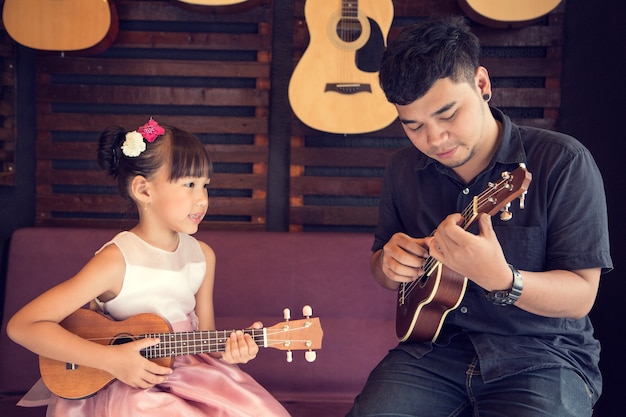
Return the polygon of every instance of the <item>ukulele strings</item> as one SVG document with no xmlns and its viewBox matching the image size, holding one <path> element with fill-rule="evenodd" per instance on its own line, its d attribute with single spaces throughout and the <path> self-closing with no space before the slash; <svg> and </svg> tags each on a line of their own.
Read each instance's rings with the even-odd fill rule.
<svg viewBox="0 0 626 417">
<path fill-rule="evenodd" d="M 427 280 L 436 268 L 440 266 L 441 262 L 429 255 L 424 264 L 423 268 L 424 272 L 422 276 L 412 282 L 403 284 L 403 289 L 406 297 L 408 297 L 418 285 L 424 285 Z M 482 192 L 476 197 L 476 206 L 479 208 L 488 203 L 492 202 L 492 197 L 499 191 L 502 186 L 502 184 L 510 180 L 510 178 L 504 178 L 495 183 L 490 183 L 490 186 Z M 474 200 L 462 211 L 461 215 L 464 219 L 464 228 L 466 231 L 473 219 L 475 213 L 474 208 Z"/>
<path fill-rule="evenodd" d="M 232 333 L 237 331 L 237 328 L 232 330 L 193 331 L 185 332 L 163 333 L 152 333 L 137 335 L 128 335 L 120 338 L 110 337 L 95 337 L 85 339 L 94 342 L 100 342 L 104 341 L 107 344 L 119 339 L 128 339 L 128 342 L 145 338 L 157 338 L 161 341 L 156 345 L 148 347 L 147 350 L 153 351 L 161 351 L 168 350 L 174 347 L 188 351 L 201 352 L 203 348 L 207 346 L 207 342 L 216 349 L 211 351 L 220 351 L 220 348 L 225 346 L 226 341 Z M 297 331 L 306 330 L 307 326 L 301 325 L 297 327 L 289 327 L 285 329 L 272 329 L 268 328 L 260 329 L 241 329 L 241 332 L 248 333 L 256 344 L 262 346 L 266 344 L 269 346 L 280 345 L 287 343 L 306 343 L 308 340 L 290 339 L 286 338 L 280 339 L 274 336 L 289 333 Z"/>
</svg>

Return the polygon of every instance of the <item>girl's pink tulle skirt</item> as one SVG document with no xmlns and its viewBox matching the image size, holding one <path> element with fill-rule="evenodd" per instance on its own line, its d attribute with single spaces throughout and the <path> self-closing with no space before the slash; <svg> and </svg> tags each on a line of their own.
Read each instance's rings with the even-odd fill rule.
<svg viewBox="0 0 626 417">
<path fill-rule="evenodd" d="M 78 400 L 69 400 L 47 395 L 43 399 L 41 392 L 37 395 L 32 391 L 46 389 L 40 382 L 19 404 L 25 406 L 48 405 L 47 417 L 145 417 L 173 417 L 177 416 L 192 417 L 200 416 L 223 417 L 247 417 L 251 416 L 276 417 L 289 417 L 288 413 L 277 400 L 251 377 L 236 366 L 227 364 L 206 354 L 174 357 L 173 372 L 164 383 L 149 389 L 134 389 L 123 383 L 116 381 L 90 398 Z M 40 401 L 28 399 L 34 394 L 39 397 Z"/>
<path fill-rule="evenodd" d="M 208 355 L 203 354 L 178 357 L 174 359 L 174 371 L 165 383 L 147 390 L 134 389 L 118 381 L 113 382 L 109 387 L 90 398 L 82 400 L 71 400 L 57 399 L 54 412 L 54 417 L 121 417 L 126 416 L 139 417 L 210 416 L 214 417 L 275 416 L 289 416 L 286 410 L 263 388 L 250 376 L 235 366 L 229 365 Z"/>
</svg>

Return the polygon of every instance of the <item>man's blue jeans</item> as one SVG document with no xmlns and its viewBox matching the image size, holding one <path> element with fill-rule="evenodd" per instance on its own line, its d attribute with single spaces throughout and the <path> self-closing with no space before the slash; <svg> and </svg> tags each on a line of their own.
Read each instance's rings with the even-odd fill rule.
<svg viewBox="0 0 626 417">
<path fill-rule="evenodd" d="M 421 359 L 417 359 L 400 349 L 392 350 L 372 372 L 361 394 L 356 398 L 352 409 L 346 417 L 458 417 L 590 417 L 592 413 L 592 396 L 584 380 L 573 370 L 559 367 L 538 369 L 517 374 L 486 384 L 481 378 L 478 360 L 468 338 L 456 336 L 448 347 L 438 347 Z"/>
</svg>

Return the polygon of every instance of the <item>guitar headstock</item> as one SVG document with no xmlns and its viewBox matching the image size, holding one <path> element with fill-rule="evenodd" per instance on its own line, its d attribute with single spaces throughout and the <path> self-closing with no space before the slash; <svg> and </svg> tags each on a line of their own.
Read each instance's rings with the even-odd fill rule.
<svg viewBox="0 0 626 417">
<path fill-rule="evenodd" d="M 311 307 L 305 306 L 303 310 L 304 319 L 294 320 L 290 320 L 288 308 L 284 310 L 286 320 L 266 328 L 266 333 L 267 347 L 283 350 L 287 351 L 287 358 L 288 362 L 292 361 L 291 351 L 296 350 L 306 350 L 305 357 L 308 362 L 312 362 L 316 359 L 314 350 L 320 349 L 322 345 L 323 331 L 321 327 L 319 318 L 311 317 Z"/>
<path fill-rule="evenodd" d="M 502 173 L 502 178 L 495 182 L 489 184 L 485 191 L 476 197 L 476 206 L 474 209 L 476 213 L 485 212 L 492 216 L 499 211 L 503 211 L 500 216 L 501 220 L 506 221 L 510 219 L 512 215 L 508 210 L 512 201 L 518 197 L 520 200 L 520 208 L 523 209 L 525 196 L 529 185 L 532 179 L 532 175 L 526 168 L 523 163 L 512 172 L 506 171 Z"/>
</svg>

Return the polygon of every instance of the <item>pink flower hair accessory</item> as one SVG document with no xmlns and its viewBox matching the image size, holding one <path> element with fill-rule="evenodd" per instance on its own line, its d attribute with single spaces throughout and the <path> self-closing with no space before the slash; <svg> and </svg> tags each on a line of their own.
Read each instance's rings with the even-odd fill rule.
<svg viewBox="0 0 626 417">
<path fill-rule="evenodd" d="M 147 123 L 140 127 L 136 131 L 128 132 L 125 137 L 125 140 L 121 148 L 124 155 L 131 157 L 136 157 L 146 150 L 146 144 L 143 139 L 150 143 L 154 142 L 157 137 L 163 135 L 165 132 L 164 128 L 151 118 Z"/>
<path fill-rule="evenodd" d="M 163 135 L 165 132 L 164 128 L 161 126 L 151 117 L 149 121 L 137 130 L 148 142 L 152 143 L 159 136 Z"/>
</svg>

